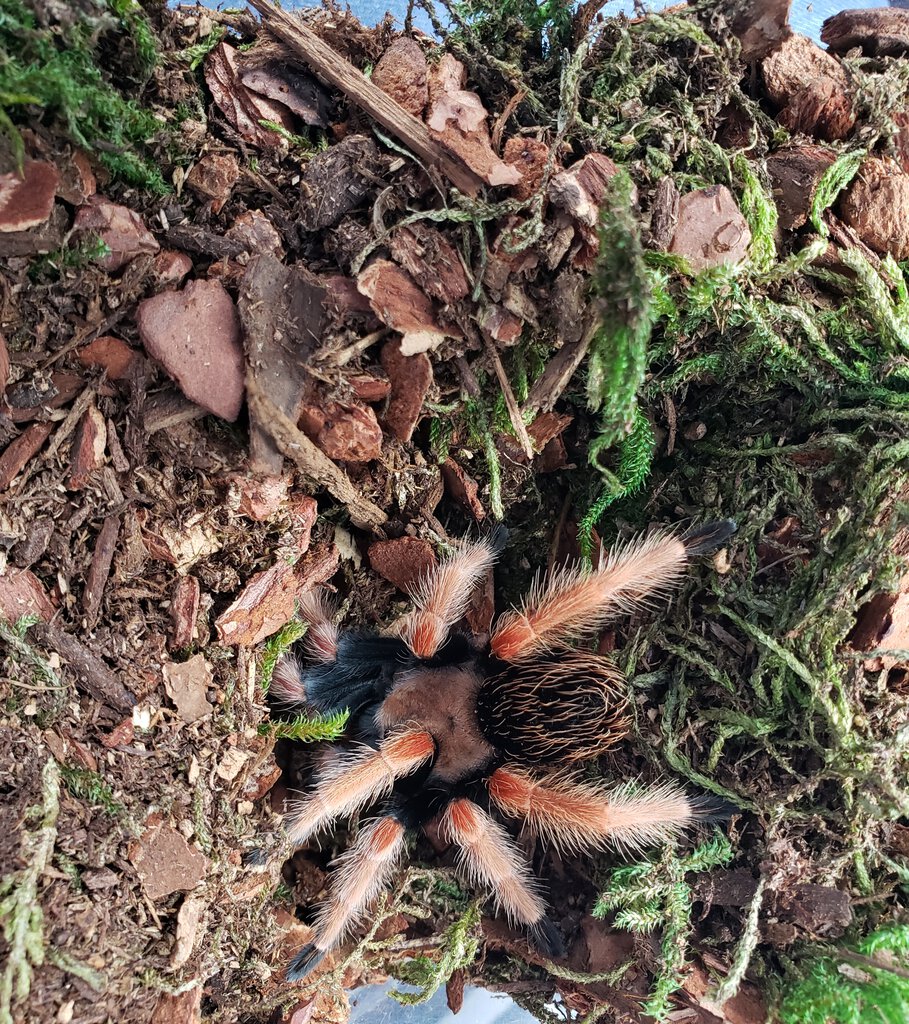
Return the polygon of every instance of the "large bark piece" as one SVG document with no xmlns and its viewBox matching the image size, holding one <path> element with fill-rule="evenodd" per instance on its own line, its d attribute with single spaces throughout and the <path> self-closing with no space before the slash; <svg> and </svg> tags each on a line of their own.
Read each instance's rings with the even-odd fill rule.
<svg viewBox="0 0 909 1024">
<path fill-rule="evenodd" d="M 253 381 L 289 419 L 295 419 L 307 380 L 305 368 L 306 361 L 316 346 L 322 329 L 326 291 L 314 276 L 301 267 L 286 267 L 270 254 L 253 257 L 248 266 L 240 290 L 238 306 L 247 358 L 247 381 Z M 276 476 L 283 470 L 283 457 L 268 428 L 251 407 L 250 467 L 253 472 Z"/>
<path fill-rule="evenodd" d="M 859 46 L 866 55 L 874 57 L 891 56 L 896 57 L 905 55 L 909 50 L 909 11 L 902 8 L 882 8 L 845 10 L 827 19 L 822 25 L 821 39 L 834 53 L 844 53 Z"/>
</svg>

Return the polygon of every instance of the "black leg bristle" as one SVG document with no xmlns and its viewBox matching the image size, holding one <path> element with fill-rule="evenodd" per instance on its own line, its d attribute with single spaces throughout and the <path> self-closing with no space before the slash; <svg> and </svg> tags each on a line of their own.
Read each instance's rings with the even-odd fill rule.
<svg viewBox="0 0 909 1024">
<path fill-rule="evenodd" d="M 540 921 L 528 928 L 529 938 L 534 947 L 544 954 L 552 959 L 557 959 L 565 956 L 566 952 L 563 940 L 554 923 L 547 917 L 543 917 Z"/>
<path fill-rule="evenodd" d="M 722 797 L 702 795 L 691 800 L 692 809 L 698 822 L 709 824 L 718 824 L 726 822 L 734 815 L 741 813 L 741 808 L 734 803 Z"/>
<path fill-rule="evenodd" d="M 695 557 L 712 553 L 721 547 L 737 532 L 737 524 L 732 520 L 721 520 L 711 522 L 690 531 L 682 537 L 689 557 Z"/>
<path fill-rule="evenodd" d="M 242 856 L 242 863 L 244 867 L 252 871 L 263 871 L 268 868 L 269 860 L 269 856 L 266 850 L 262 848 L 254 848 L 245 852 Z"/>
<path fill-rule="evenodd" d="M 321 963 L 325 956 L 327 951 L 320 949 L 310 942 L 292 960 L 286 972 L 287 981 L 296 982 L 304 978 Z"/>
<path fill-rule="evenodd" d="M 508 528 L 502 524 L 498 524 L 489 531 L 485 539 L 497 556 L 500 555 L 506 547 L 508 542 L 509 532 Z"/>
</svg>

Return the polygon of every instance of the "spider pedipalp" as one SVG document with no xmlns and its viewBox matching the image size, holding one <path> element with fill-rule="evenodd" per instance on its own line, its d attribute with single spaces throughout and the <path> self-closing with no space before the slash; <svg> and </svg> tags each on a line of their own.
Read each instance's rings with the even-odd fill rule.
<svg viewBox="0 0 909 1024">
<path fill-rule="evenodd" d="M 732 535 L 736 525 L 724 520 L 681 534 L 659 532 L 632 542 L 603 558 L 597 568 L 568 567 L 539 580 L 521 605 L 495 622 L 488 645 L 459 626 L 473 589 L 495 562 L 498 544 L 491 539 L 463 546 L 424 577 L 412 595 L 415 606 L 396 635 L 338 631 L 323 600 L 313 594 L 300 607 L 310 633 L 285 653 L 274 670 L 273 713 L 333 714 L 349 708 L 347 735 L 288 816 L 288 834 L 298 846 L 338 819 L 362 811 L 372 814 L 341 858 L 316 921 L 314 939 L 294 960 L 287 977 L 301 979 L 344 937 L 389 879 L 403 856 L 406 835 L 437 821 L 440 834 L 456 849 L 458 866 L 471 884 L 491 889 L 501 910 L 551 957 L 562 947 L 538 883 L 505 825 L 520 820 L 539 838 L 570 854 L 611 846 L 633 850 L 673 838 L 689 825 L 721 816 L 726 809 L 707 797 L 690 797 L 674 783 L 641 788 L 628 782 L 614 787 L 578 779 L 577 766 L 595 759 L 626 735 L 628 697 L 622 676 L 608 659 L 569 644 L 599 630 L 609 618 L 644 605 L 680 581 L 690 559 L 713 551 Z"/>
</svg>

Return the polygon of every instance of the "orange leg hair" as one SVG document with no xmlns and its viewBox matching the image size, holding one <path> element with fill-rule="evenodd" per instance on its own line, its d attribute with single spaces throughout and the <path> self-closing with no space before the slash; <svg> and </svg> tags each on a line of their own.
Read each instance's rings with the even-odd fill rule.
<svg viewBox="0 0 909 1024">
<path fill-rule="evenodd" d="M 699 810 L 681 791 L 669 784 L 639 791 L 627 785 L 611 791 L 590 784 L 551 778 L 541 781 L 522 769 L 509 766 L 497 769 L 487 781 L 492 801 L 503 813 L 526 820 L 536 834 L 543 836 L 564 852 L 577 852 L 610 844 L 635 849 L 664 842 L 701 817 Z"/>
<path fill-rule="evenodd" d="M 445 642 L 450 629 L 463 615 L 474 587 L 494 563 L 496 554 L 491 544 L 484 540 L 464 547 L 454 555 L 441 563 L 418 584 L 411 596 L 417 608 L 408 617 L 402 632 L 403 638 L 415 655 L 422 658 L 431 658 Z"/>
<path fill-rule="evenodd" d="M 377 750 L 370 748 L 348 757 L 340 756 L 320 775 L 315 789 L 292 807 L 288 816 L 287 832 L 292 843 L 297 847 L 337 817 L 346 815 L 390 792 L 396 780 L 410 774 L 431 758 L 436 750 L 432 736 L 426 732 L 406 732 L 389 736 Z"/>
<path fill-rule="evenodd" d="M 491 640 L 492 651 L 500 660 L 511 661 L 526 657 L 578 634 L 597 630 L 615 613 L 628 611 L 642 604 L 648 595 L 661 593 L 678 582 L 684 571 L 687 559 L 686 543 L 674 535 L 655 534 L 635 541 L 608 556 L 597 571 L 591 572 L 580 566 L 561 569 L 537 581 L 525 600 L 521 609 L 504 614 L 494 628 Z"/>
<path fill-rule="evenodd" d="M 545 917 L 546 905 L 538 893 L 528 867 L 523 863 L 507 832 L 477 805 L 466 798 L 452 801 L 442 819 L 442 834 L 460 848 L 459 865 L 472 884 L 488 885 L 492 889 L 498 903 L 511 921 L 534 928 L 539 926 Z"/>
<path fill-rule="evenodd" d="M 354 843 L 338 860 L 338 869 L 333 876 L 328 897 L 318 911 L 313 941 L 298 954 L 289 968 L 288 979 L 296 980 L 304 976 L 320 962 L 324 955 L 338 944 L 379 892 L 386 885 L 404 850 L 405 829 L 396 819 L 386 816 L 373 821 L 361 830 Z"/>
</svg>

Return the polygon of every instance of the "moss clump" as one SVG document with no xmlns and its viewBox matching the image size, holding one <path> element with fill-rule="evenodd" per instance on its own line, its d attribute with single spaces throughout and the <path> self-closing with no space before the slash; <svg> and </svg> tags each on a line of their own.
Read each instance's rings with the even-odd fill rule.
<svg viewBox="0 0 909 1024">
<path fill-rule="evenodd" d="M 660 966 L 649 997 L 643 1008 L 644 1012 L 658 1021 L 666 1020 L 673 1007 L 669 997 L 681 987 L 687 955 L 693 892 L 685 878 L 686 872 L 700 872 L 728 864 L 733 856 L 732 847 L 725 835 L 718 833 L 684 857 L 669 849 L 660 857 L 613 870 L 605 890 L 593 909 L 593 916 L 601 918 L 615 912 L 614 925 L 638 933 L 647 933 L 661 929 Z"/>
<path fill-rule="evenodd" d="M 16 125 L 25 122 L 39 107 L 42 117 L 57 119 L 72 142 L 91 152 L 115 177 L 159 195 L 169 191 L 160 171 L 147 152 L 147 145 L 162 128 L 153 114 L 119 92 L 102 70 L 99 58 L 100 43 L 108 32 L 120 30 L 119 40 L 134 40 L 136 74 L 147 75 L 156 60 L 154 40 L 146 18 L 134 0 L 110 0 L 110 7 L 101 7 L 96 17 L 79 16 L 55 28 L 40 26 L 34 13 L 20 0 L 0 0 L 0 128 L 8 134 L 21 162 L 22 145 Z"/>
<path fill-rule="evenodd" d="M 0 924 L 7 947 L 4 965 L 0 969 L 0 1024 L 13 1024 L 13 1003 L 24 1000 L 30 992 L 34 967 L 41 967 L 46 957 L 44 934 L 44 914 L 39 896 L 39 886 L 43 873 L 49 865 L 57 836 L 57 822 L 60 806 L 59 801 L 60 773 L 54 758 L 49 758 L 41 772 L 41 805 L 29 809 L 30 825 L 23 830 L 21 862 L 26 865 L 19 871 L 11 872 L 0 879 Z"/>
<path fill-rule="evenodd" d="M 809 949 L 791 969 L 795 978 L 781 1003 L 779 1013 L 782 1024 L 899 1024 L 909 1020 L 909 926 L 901 923 L 877 929 L 850 949 Z"/>
<path fill-rule="evenodd" d="M 124 807 L 115 799 L 114 794 L 110 787 L 100 775 L 94 771 L 68 766 L 61 766 L 59 770 L 62 781 L 66 787 L 73 796 L 94 806 L 99 806 L 112 817 L 120 815 L 124 812 Z"/>
<path fill-rule="evenodd" d="M 447 983 L 457 970 L 469 967 L 476 959 L 479 949 L 480 903 L 476 901 L 471 903 L 467 909 L 444 933 L 441 944 L 435 956 L 421 955 L 397 964 L 393 973 L 398 981 L 416 987 L 419 991 L 407 992 L 392 990 L 389 994 L 403 1005 L 415 1005 L 428 1001 L 441 986 Z"/>
</svg>

